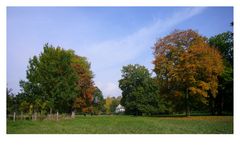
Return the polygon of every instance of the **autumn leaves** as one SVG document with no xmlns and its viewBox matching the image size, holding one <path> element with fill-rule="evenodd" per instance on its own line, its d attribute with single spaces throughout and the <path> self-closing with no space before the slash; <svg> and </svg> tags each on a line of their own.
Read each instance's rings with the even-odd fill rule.
<svg viewBox="0 0 240 147">
<path fill-rule="evenodd" d="M 158 40 L 154 47 L 154 60 L 153 60 L 155 76 L 153 77 L 151 73 L 143 66 L 137 64 L 124 66 L 122 70 L 122 79 L 119 80 L 119 86 L 122 91 L 122 96 L 121 103 L 126 109 L 126 114 L 143 115 L 148 115 L 168 113 L 180 113 L 184 112 L 190 116 L 190 111 L 200 106 L 211 107 L 218 93 L 219 83 L 219 77 L 224 70 L 223 58 L 218 49 L 210 46 L 207 39 L 196 32 L 192 30 L 186 30 L 184 31 L 175 31 L 169 35 Z M 90 64 L 85 57 L 78 56 L 71 50 L 65 50 L 59 47 L 55 48 L 46 44 L 43 51 L 38 57 L 36 56 L 29 60 L 29 65 L 27 71 L 27 81 L 20 81 L 22 90 L 17 96 L 19 101 L 17 106 L 20 111 L 25 111 L 25 113 L 39 112 L 43 113 L 59 111 L 65 113 L 75 111 L 93 113 L 94 107 L 98 108 L 98 103 L 94 104 L 94 95 L 101 90 L 94 86 L 93 78 L 93 74 L 90 68 Z M 99 104 L 103 105 L 103 98 L 97 100 Z M 103 109 L 99 107 L 99 111 Z"/>
<path fill-rule="evenodd" d="M 122 74 L 122 78 L 120 81 L 120 87 L 123 92 L 122 104 L 126 107 L 126 112 L 133 114 L 155 114 L 181 112 L 185 111 L 186 115 L 190 115 L 191 107 L 194 103 L 202 103 L 206 105 L 216 97 L 218 89 L 218 77 L 223 71 L 223 60 L 218 50 L 209 46 L 206 38 L 201 36 L 196 32 L 192 30 L 187 30 L 185 31 L 175 31 L 171 34 L 157 41 L 154 48 L 154 59 L 153 64 L 155 65 L 154 70 L 156 77 L 151 77 L 148 71 L 145 67 L 138 65 L 131 65 L 123 67 Z"/>
</svg>

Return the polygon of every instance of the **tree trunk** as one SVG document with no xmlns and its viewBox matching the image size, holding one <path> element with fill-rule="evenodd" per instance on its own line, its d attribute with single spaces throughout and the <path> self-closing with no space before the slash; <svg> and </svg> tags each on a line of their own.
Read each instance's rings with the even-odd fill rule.
<svg viewBox="0 0 240 147">
<path fill-rule="evenodd" d="M 15 123 L 16 117 L 16 112 L 14 112 L 13 116 L 13 120 Z"/>
<path fill-rule="evenodd" d="M 212 96 L 210 96 L 210 100 L 209 103 L 211 115 L 215 115 L 214 108 L 214 101 Z"/>
<path fill-rule="evenodd" d="M 189 101 L 188 88 L 186 88 L 185 97 L 185 107 L 186 111 L 185 109 L 186 113 L 185 111 L 186 115 L 186 116 L 190 116 L 190 110 L 189 105 Z"/>
<path fill-rule="evenodd" d="M 21 120 L 23 120 L 23 112 L 21 110 Z"/>
<path fill-rule="evenodd" d="M 35 112 L 34 115 L 34 119 L 36 122 L 37 118 L 37 112 Z"/>
<path fill-rule="evenodd" d="M 53 120 L 54 119 L 52 115 L 52 108 L 50 108 L 50 119 Z"/>
<path fill-rule="evenodd" d="M 220 115 L 224 114 L 222 113 L 223 111 L 223 107 L 224 103 L 223 94 L 221 94 L 220 108 L 219 115 Z"/>
<path fill-rule="evenodd" d="M 57 120 L 58 122 L 58 117 L 59 113 L 57 111 Z"/>
<path fill-rule="evenodd" d="M 218 115 L 222 115 L 223 109 L 224 100 L 223 97 L 224 94 L 222 89 L 218 90 L 219 92 L 218 96 L 214 99 L 216 99 L 215 102 L 216 106 L 216 110 Z"/>
</svg>

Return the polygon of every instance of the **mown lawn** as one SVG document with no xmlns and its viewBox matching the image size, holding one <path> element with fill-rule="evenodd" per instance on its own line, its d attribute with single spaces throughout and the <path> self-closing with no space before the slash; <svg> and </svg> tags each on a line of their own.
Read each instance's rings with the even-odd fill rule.
<svg viewBox="0 0 240 147">
<path fill-rule="evenodd" d="M 74 119 L 55 121 L 45 120 L 41 121 L 19 120 L 15 121 L 17 122 L 9 121 L 7 123 L 7 133 L 10 134 L 233 134 L 233 116 L 202 116 L 180 117 L 145 117 L 123 116 L 78 116 Z"/>
</svg>

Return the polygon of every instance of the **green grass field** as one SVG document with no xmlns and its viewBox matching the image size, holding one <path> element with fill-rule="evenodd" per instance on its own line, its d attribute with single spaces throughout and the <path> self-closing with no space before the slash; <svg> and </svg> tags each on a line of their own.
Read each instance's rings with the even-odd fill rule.
<svg viewBox="0 0 240 147">
<path fill-rule="evenodd" d="M 55 121 L 45 120 L 41 121 L 19 120 L 15 121 L 17 122 L 9 121 L 7 123 L 7 133 L 12 134 L 220 134 L 233 134 L 233 116 L 202 116 L 180 117 L 145 117 L 123 116 L 78 116 L 74 119 Z"/>
</svg>

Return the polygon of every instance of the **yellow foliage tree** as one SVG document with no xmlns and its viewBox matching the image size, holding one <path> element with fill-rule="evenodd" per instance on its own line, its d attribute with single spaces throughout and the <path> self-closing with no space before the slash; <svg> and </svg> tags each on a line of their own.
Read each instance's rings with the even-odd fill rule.
<svg viewBox="0 0 240 147">
<path fill-rule="evenodd" d="M 201 101 L 206 103 L 211 100 L 210 97 L 215 98 L 217 94 L 218 82 L 217 78 L 223 70 L 223 63 L 222 58 L 220 54 L 217 50 L 213 48 L 208 45 L 205 38 L 201 36 L 196 32 L 192 30 L 188 30 L 184 31 L 176 31 L 169 35 L 161 39 L 155 44 L 154 51 L 155 60 L 153 62 L 155 66 L 154 71 L 156 72 L 160 87 L 160 91 L 163 97 L 171 101 L 178 100 L 176 103 L 180 103 L 179 101 L 179 97 L 185 101 L 185 106 L 186 116 L 190 115 L 190 109 L 189 98 L 201 97 Z M 175 97 L 178 96 L 178 98 Z"/>
<path fill-rule="evenodd" d="M 106 110 L 106 114 L 111 114 L 111 107 L 113 99 L 111 97 L 107 97 L 105 101 L 105 105 L 104 106 Z"/>
</svg>

